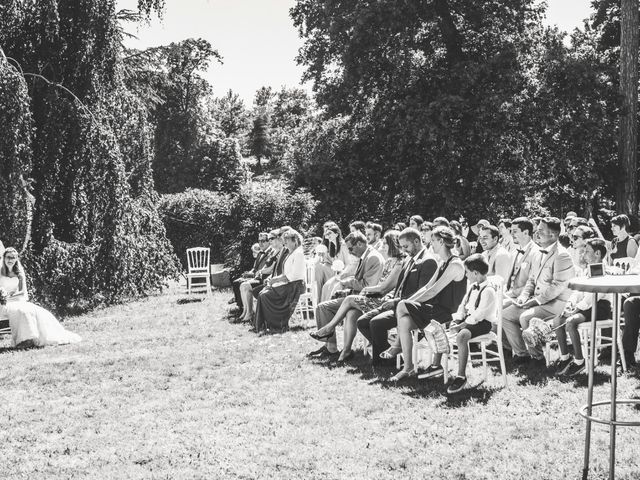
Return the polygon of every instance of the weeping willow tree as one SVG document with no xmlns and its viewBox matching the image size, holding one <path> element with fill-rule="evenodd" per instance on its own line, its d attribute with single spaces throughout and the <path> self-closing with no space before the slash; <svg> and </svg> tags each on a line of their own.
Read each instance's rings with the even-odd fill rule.
<svg viewBox="0 0 640 480">
<path fill-rule="evenodd" d="M 15 94 L 0 97 L 8 112 L 19 107 L 19 116 L 5 115 L 15 133 L 2 146 L 12 160 L 2 188 L 0 201 L 13 205 L 26 195 L 25 187 L 15 181 L 21 174 L 27 187 L 31 182 L 34 201 L 32 239 L 29 250 L 33 283 L 40 295 L 61 307 L 88 306 L 101 302 L 111 303 L 161 287 L 168 277 L 177 275 L 177 263 L 156 208 L 157 201 L 151 171 L 152 149 L 152 131 L 145 108 L 125 86 L 123 79 L 122 46 L 124 19 L 136 19 L 163 11 L 163 1 L 139 1 L 139 12 L 117 12 L 114 0 L 62 0 L 20 1 L 12 0 L 0 5 L 0 45 L 7 56 L 1 68 L 2 87 Z M 20 210 L 15 208 L 16 218 L 1 218 L 8 230 L 0 235 L 14 243 L 20 234 Z"/>
</svg>

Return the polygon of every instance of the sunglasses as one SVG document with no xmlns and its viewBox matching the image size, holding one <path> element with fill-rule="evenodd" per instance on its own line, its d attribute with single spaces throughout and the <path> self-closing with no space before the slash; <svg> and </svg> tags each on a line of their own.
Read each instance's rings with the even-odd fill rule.
<svg viewBox="0 0 640 480">
<path fill-rule="evenodd" d="M 582 237 L 580 236 L 574 235 L 572 236 L 573 240 L 582 239 Z"/>
</svg>

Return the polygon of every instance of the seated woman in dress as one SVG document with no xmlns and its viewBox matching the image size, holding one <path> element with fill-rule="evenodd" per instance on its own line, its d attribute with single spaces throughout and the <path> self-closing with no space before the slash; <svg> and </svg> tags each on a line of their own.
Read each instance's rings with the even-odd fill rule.
<svg viewBox="0 0 640 480">
<path fill-rule="evenodd" d="M 290 229 L 283 234 L 284 246 L 290 253 L 284 262 L 283 273 L 265 280 L 265 287 L 258 296 L 256 310 L 256 331 L 260 332 L 267 329 L 283 331 L 288 328 L 288 322 L 305 287 L 306 263 L 302 243 L 302 237 L 297 231 Z"/>
<path fill-rule="evenodd" d="M 341 231 L 337 224 L 330 222 L 327 226 L 324 232 L 324 238 L 323 243 L 327 249 L 327 253 L 321 255 L 315 269 L 315 277 L 318 294 L 317 303 L 321 303 L 322 301 L 326 300 L 325 296 L 330 296 L 330 289 L 324 287 L 326 283 L 337 274 L 332 268 L 333 266 L 337 267 L 340 263 L 343 270 L 351 261 L 348 250 L 345 245 Z M 323 297 L 323 291 L 325 292 Z"/>
<path fill-rule="evenodd" d="M 614 235 L 611 245 L 610 259 L 613 260 L 620 258 L 634 258 L 638 251 L 638 246 L 634 238 L 629 235 L 628 230 L 630 227 L 630 221 L 627 215 L 622 214 L 616 216 L 611 219 L 611 228 Z"/>
<path fill-rule="evenodd" d="M 10 246 L 4 252 L 0 269 L 0 300 L 5 302 L 0 309 L 0 315 L 8 317 L 12 336 L 12 344 L 20 348 L 35 346 L 55 345 L 80 342 L 81 338 L 78 335 L 65 330 L 53 315 L 43 308 L 29 302 L 26 286 L 26 280 L 24 270 L 19 260 L 18 252 Z"/>
<path fill-rule="evenodd" d="M 360 294 L 347 296 L 330 322 L 318 331 L 309 334 L 317 340 L 323 340 L 332 336 L 336 327 L 344 320 L 344 331 L 343 348 L 338 361 L 346 361 L 353 357 L 352 344 L 357 332 L 357 320 L 362 314 L 377 308 L 384 302 L 384 296 L 396 287 L 402 267 L 403 253 L 400 247 L 399 240 L 400 231 L 390 230 L 384 234 L 381 253 L 385 259 L 382 275 L 378 284 L 363 289 Z"/>
</svg>

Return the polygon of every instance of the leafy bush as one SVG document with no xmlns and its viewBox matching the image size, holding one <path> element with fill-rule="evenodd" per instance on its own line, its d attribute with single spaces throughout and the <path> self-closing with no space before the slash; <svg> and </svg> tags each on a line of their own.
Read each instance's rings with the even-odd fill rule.
<svg viewBox="0 0 640 480">
<path fill-rule="evenodd" d="M 314 214 L 317 203 L 309 193 L 299 190 L 293 192 L 287 189 L 284 182 L 279 180 L 257 182 L 248 182 L 242 185 L 238 193 L 233 195 L 198 189 L 191 189 L 182 193 L 162 195 L 160 209 L 164 214 L 167 235 L 183 264 L 186 265 L 186 248 L 202 246 L 211 248 L 211 263 L 224 263 L 236 270 L 250 269 L 252 258 L 248 254 L 259 232 L 285 225 L 289 225 L 304 233 Z"/>
</svg>

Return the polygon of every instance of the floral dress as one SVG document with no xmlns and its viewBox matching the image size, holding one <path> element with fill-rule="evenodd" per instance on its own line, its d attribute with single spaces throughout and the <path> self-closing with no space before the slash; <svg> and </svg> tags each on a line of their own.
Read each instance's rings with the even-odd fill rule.
<svg viewBox="0 0 640 480">
<path fill-rule="evenodd" d="M 364 314 L 379 307 L 384 303 L 383 297 L 396 286 L 393 282 L 388 290 L 379 292 L 376 296 L 360 295 L 354 295 L 354 300 L 358 307 Z M 402 259 L 393 257 L 388 259 L 387 260 L 383 268 L 383 272 L 379 282 L 381 284 L 391 275 L 397 271 L 399 272 L 402 267 Z"/>
</svg>

